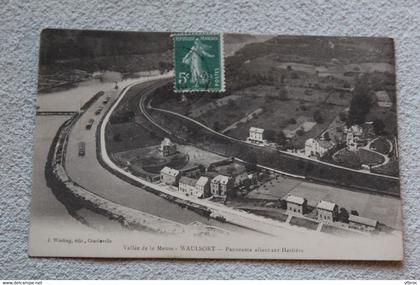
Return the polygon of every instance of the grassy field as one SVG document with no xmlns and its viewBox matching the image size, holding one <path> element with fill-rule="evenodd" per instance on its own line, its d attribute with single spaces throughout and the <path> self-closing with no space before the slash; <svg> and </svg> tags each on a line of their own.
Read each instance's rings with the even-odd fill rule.
<svg viewBox="0 0 420 285">
<path fill-rule="evenodd" d="M 370 148 L 374 150 L 383 154 L 388 154 L 391 149 L 391 146 L 387 139 L 385 137 L 381 137 L 377 139 L 370 145 Z"/>
<path fill-rule="evenodd" d="M 253 199 L 274 200 L 278 200 L 283 198 L 294 188 L 303 181 L 292 179 L 278 175 L 273 179 L 254 190 L 250 192 L 247 196 L 248 198 Z"/>
<path fill-rule="evenodd" d="M 105 131 L 105 138 L 107 142 L 107 148 L 109 152 L 114 153 L 147 146 L 159 144 L 163 140 L 155 135 L 145 127 L 134 122 L 126 122 L 128 123 L 114 124 L 107 124 Z"/>
<path fill-rule="evenodd" d="M 319 223 L 314 221 L 303 218 L 297 217 L 295 216 L 291 218 L 290 223 L 292 225 L 301 226 L 299 227 L 304 227 L 311 230 L 316 230 L 319 224 Z"/>
<path fill-rule="evenodd" d="M 177 150 L 181 153 L 186 154 L 188 154 L 189 158 L 189 162 L 187 166 L 187 167 L 200 165 L 201 164 L 206 166 L 214 162 L 222 160 L 226 158 L 226 157 L 221 156 L 204 150 L 198 148 L 191 145 L 182 145 L 178 144 L 177 146 Z"/>
<path fill-rule="evenodd" d="M 263 208 L 265 209 L 251 208 L 240 208 L 240 209 L 257 215 L 261 215 L 272 219 L 282 221 L 280 222 L 285 222 L 287 219 L 288 215 L 284 214 L 281 210 L 275 209 Z"/>
<path fill-rule="evenodd" d="M 359 169 L 362 164 L 371 165 L 375 165 L 380 164 L 384 162 L 384 158 L 380 155 L 376 153 L 364 149 L 360 149 L 356 151 L 351 151 L 346 149 L 342 149 L 338 153 L 334 155 L 334 161 L 341 165 L 352 168 Z"/>
<path fill-rule="evenodd" d="M 375 168 L 374 167 L 371 171 L 375 173 L 393 176 L 398 177 L 399 175 L 399 162 L 397 159 L 393 158 L 391 158 L 389 162 L 385 165 Z"/>
</svg>

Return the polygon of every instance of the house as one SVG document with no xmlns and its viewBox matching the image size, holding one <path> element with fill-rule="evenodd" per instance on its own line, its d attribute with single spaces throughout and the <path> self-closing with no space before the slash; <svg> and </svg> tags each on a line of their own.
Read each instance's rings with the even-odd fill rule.
<svg viewBox="0 0 420 285">
<path fill-rule="evenodd" d="M 336 220 L 338 213 L 338 206 L 334 203 L 333 203 L 326 201 L 321 200 L 316 206 L 318 214 L 318 220 L 324 222 L 333 222 Z"/>
<path fill-rule="evenodd" d="M 178 183 L 180 175 L 180 173 L 178 170 L 167 167 L 164 167 L 160 172 L 160 178 L 161 182 L 165 184 L 170 185 L 176 186 Z"/>
<path fill-rule="evenodd" d="M 314 157 L 321 158 L 330 150 L 334 147 L 334 143 L 332 141 L 328 140 L 322 140 L 310 138 L 305 142 L 305 156 L 310 157 Z"/>
<path fill-rule="evenodd" d="M 306 213 L 307 205 L 307 200 L 303 198 L 296 196 L 292 195 L 288 195 L 286 199 L 287 209 L 287 211 L 291 213 L 304 214 Z"/>
<path fill-rule="evenodd" d="M 346 135 L 346 142 L 348 149 L 353 151 L 357 150 L 360 146 L 364 145 L 364 141 L 362 139 L 363 133 L 363 129 L 361 126 L 357 125 L 352 125 L 354 126 L 346 127 L 344 128 L 344 132 Z"/>
<path fill-rule="evenodd" d="M 376 100 L 377 98 L 377 103 L 379 107 L 389 108 L 392 107 L 393 104 L 390 98 L 388 93 L 386 91 L 382 90 L 383 91 L 379 91 L 375 92 Z"/>
<path fill-rule="evenodd" d="M 161 143 L 159 150 L 162 156 L 165 157 L 170 156 L 176 153 L 177 149 L 177 148 L 176 144 L 172 143 L 170 139 L 165 137 Z"/>
<path fill-rule="evenodd" d="M 266 143 L 266 141 L 263 136 L 264 134 L 264 129 L 253 127 L 252 126 L 249 130 L 249 136 L 247 140 L 254 143 Z"/>
<path fill-rule="evenodd" d="M 197 180 L 195 187 L 197 191 L 197 197 L 206 197 L 210 196 L 210 182 L 209 178 L 202 176 Z"/>
<path fill-rule="evenodd" d="M 186 176 L 182 176 L 179 181 L 179 183 L 178 190 L 188 195 L 198 196 L 197 190 L 196 187 L 197 180 Z"/>
<path fill-rule="evenodd" d="M 378 222 L 375 220 L 368 218 L 362 217 L 355 215 L 350 215 L 349 218 L 349 228 L 365 231 L 372 231 L 377 230 L 378 226 Z"/>
<path fill-rule="evenodd" d="M 211 194 L 214 196 L 226 197 L 226 196 L 228 192 L 233 186 L 232 180 L 230 177 L 222 175 L 218 175 L 212 179 L 210 184 Z"/>
<path fill-rule="evenodd" d="M 222 196 L 226 196 L 229 191 L 233 188 L 233 181 L 230 177 L 226 176 L 222 176 L 220 180 L 220 192 Z"/>
</svg>

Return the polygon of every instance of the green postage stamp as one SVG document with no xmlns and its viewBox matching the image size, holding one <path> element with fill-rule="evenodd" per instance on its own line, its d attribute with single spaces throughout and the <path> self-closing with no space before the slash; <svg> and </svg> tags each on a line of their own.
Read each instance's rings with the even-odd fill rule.
<svg viewBox="0 0 420 285">
<path fill-rule="evenodd" d="M 174 46 L 175 85 L 174 86 L 175 92 L 194 92 L 198 91 L 219 92 L 225 91 L 224 80 L 223 42 L 223 34 L 173 34 Z"/>
</svg>

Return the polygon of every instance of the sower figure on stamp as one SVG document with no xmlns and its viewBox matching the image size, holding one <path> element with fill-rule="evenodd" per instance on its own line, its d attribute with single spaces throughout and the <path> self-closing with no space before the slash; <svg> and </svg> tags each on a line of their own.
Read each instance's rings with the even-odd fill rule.
<svg viewBox="0 0 420 285">
<path fill-rule="evenodd" d="M 197 38 L 196 38 L 193 45 L 189 51 L 182 60 L 183 63 L 190 66 L 191 74 L 191 81 L 196 87 L 201 86 L 208 85 L 210 81 L 209 74 L 205 69 L 203 62 L 204 57 L 212 58 L 215 56 L 206 51 L 211 47 L 204 44 Z"/>
</svg>

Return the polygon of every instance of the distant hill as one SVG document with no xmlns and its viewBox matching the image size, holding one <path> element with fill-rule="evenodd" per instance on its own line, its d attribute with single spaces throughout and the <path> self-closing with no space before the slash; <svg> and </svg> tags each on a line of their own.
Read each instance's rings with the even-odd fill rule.
<svg viewBox="0 0 420 285">
<path fill-rule="evenodd" d="M 247 60 L 271 54 L 275 54 L 279 61 L 287 61 L 300 62 L 310 64 L 323 64 L 334 59 L 338 60 L 341 63 L 380 62 L 394 63 L 394 47 L 392 39 L 386 38 L 348 37 L 326 37 L 304 36 L 276 36 L 264 42 L 248 44 L 238 51 L 234 56 Z"/>
<path fill-rule="evenodd" d="M 150 33 L 128 32 L 80 30 L 45 29 L 41 35 L 40 62 L 40 72 L 42 73 L 55 70 L 60 68 L 65 69 L 80 69 L 88 71 L 94 71 L 100 69 L 112 69 L 116 71 L 123 71 L 125 65 L 130 63 L 129 57 L 136 58 L 146 58 L 149 53 L 155 62 L 146 61 L 142 67 L 142 61 L 138 62 L 137 68 L 129 68 L 131 72 L 156 68 L 159 60 L 159 55 L 165 54 L 164 60 L 168 60 L 167 54 L 171 48 L 172 42 L 169 33 Z"/>
<path fill-rule="evenodd" d="M 224 52 L 226 57 L 234 55 L 236 51 L 240 50 L 242 48 L 248 44 L 253 43 L 257 43 L 265 41 L 270 39 L 274 36 L 266 35 L 259 35 L 241 34 L 237 34 L 227 33 L 229 34 L 224 34 Z"/>
</svg>

